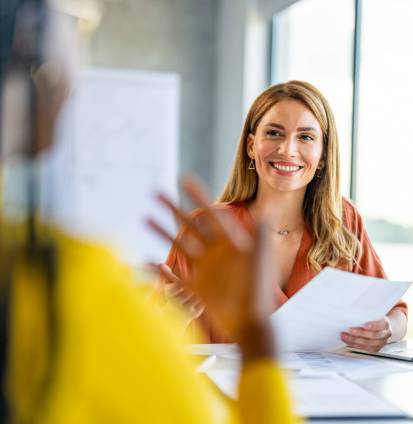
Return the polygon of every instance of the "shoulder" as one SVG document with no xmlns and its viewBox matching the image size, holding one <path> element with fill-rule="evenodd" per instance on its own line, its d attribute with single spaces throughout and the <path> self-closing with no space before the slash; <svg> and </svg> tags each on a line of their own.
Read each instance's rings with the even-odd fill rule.
<svg viewBox="0 0 413 424">
<path fill-rule="evenodd" d="M 387 278 L 380 260 L 376 252 L 370 239 L 362 218 L 356 207 L 350 200 L 343 198 L 343 222 L 347 229 L 356 236 L 360 243 L 360 249 L 358 253 L 357 261 L 353 269 L 354 272 L 379 278 Z"/>
<path fill-rule="evenodd" d="M 125 287 L 133 286 L 133 272 L 130 267 L 121 262 L 118 258 L 118 252 L 102 244 L 93 242 L 85 238 L 75 237 L 62 233 L 56 237 L 59 248 L 59 254 L 58 259 L 61 266 L 64 271 L 61 276 L 65 282 L 71 285 L 71 282 L 81 279 L 83 281 L 76 290 L 88 292 L 98 290 L 101 295 L 99 299 L 103 300 L 107 294 L 109 299 L 115 292 L 117 297 Z"/>
<path fill-rule="evenodd" d="M 355 216 L 360 216 L 360 215 L 357 208 L 353 202 L 349 199 L 343 196 L 342 199 L 342 204 L 343 216 L 350 216 L 348 217 Z"/>
<path fill-rule="evenodd" d="M 235 203 L 218 203 L 213 205 L 214 209 L 221 213 L 230 213 L 234 215 L 242 215 L 249 212 L 248 211 L 248 210 L 245 202 L 239 202 Z"/>
<path fill-rule="evenodd" d="M 77 238 L 62 234 L 57 238 L 61 259 L 58 296 L 59 314 L 64 329 L 62 347 L 75 340 L 76 349 L 87 359 L 94 358 L 88 369 L 87 391 L 93 394 L 93 399 L 101 401 L 112 387 L 119 387 L 124 390 L 116 392 L 106 407 L 110 422 L 138 422 L 139 418 L 147 417 L 146 422 L 151 422 L 157 410 L 154 422 L 166 422 L 171 415 L 180 416 L 186 414 L 175 405 L 197 405 L 192 422 L 199 422 L 201 415 L 209 416 L 202 400 L 206 397 L 204 386 L 198 377 L 193 374 L 192 364 L 188 363 L 183 346 L 178 343 L 176 335 L 181 328 L 180 316 L 168 310 L 164 315 L 148 297 L 147 286 L 135 284 L 149 282 L 149 277 L 142 273 L 137 273 L 121 263 L 109 248 Z M 68 349 L 62 350 L 60 366 L 71 370 L 79 370 L 78 355 L 72 355 Z M 155 409 L 160 397 L 165 398 L 172 393 L 173 401 L 164 409 Z M 131 381 L 143 381 L 141 392 L 132 390 Z M 147 379 L 142 373 L 142 369 L 150 370 Z M 156 383 L 163 380 L 162 388 Z M 165 352 L 169 353 L 165 362 Z"/>
<path fill-rule="evenodd" d="M 363 220 L 357 208 L 352 201 L 342 196 L 342 212 L 343 224 L 351 231 L 355 233 L 360 233 L 364 228 Z"/>
<path fill-rule="evenodd" d="M 214 210 L 221 211 L 225 211 L 236 212 L 246 210 L 246 206 L 245 202 L 238 202 L 234 203 L 214 203 L 211 205 Z"/>
<path fill-rule="evenodd" d="M 215 203 L 211 205 L 211 208 L 217 213 L 221 215 L 230 214 L 242 218 L 246 214 L 248 214 L 248 210 L 244 202 L 239 202 L 235 203 Z M 196 219 L 201 219 L 206 214 L 206 210 L 203 208 L 196 208 L 191 214 L 191 218 Z"/>
</svg>

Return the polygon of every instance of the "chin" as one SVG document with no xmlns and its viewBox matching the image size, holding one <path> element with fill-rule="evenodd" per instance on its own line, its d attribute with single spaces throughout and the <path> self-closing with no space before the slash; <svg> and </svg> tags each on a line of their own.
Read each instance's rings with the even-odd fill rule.
<svg viewBox="0 0 413 424">
<path fill-rule="evenodd" d="M 301 186 L 289 184 L 272 184 L 271 187 L 274 191 L 283 192 L 291 192 L 298 191 L 306 188 L 304 187 L 306 186 Z"/>
</svg>

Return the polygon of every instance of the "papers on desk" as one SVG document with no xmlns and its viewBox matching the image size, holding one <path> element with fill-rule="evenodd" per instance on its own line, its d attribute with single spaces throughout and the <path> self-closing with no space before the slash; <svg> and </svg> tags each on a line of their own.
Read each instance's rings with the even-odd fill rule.
<svg viewBox="0 0 413 424">
<path fill-rule="evenodd" d="M 358 380 L 381 377 L 390 374 L 411 371 L 413 372 L 413 367 L 397 361 L 388 361 L 375 357 L 351 353 L 345 349 L 341 349 L 334 351 L 310 351 L 288 352 L 281 352 L 278 357 L 278 361 L 279 365 L 284 371 L 300 373 L 300 375 L 315 376 L 330 374 L 337 374 L 354 380 Z M 227 361 L 233 369 L 239 368 L 241 363 L 241 358 L 239 349 L 236 344 L 194 344 L 188 346 L 187 350 L 191 355 L 213 356 Z"/>
<path fill-rule="evenodd" d="M 279 349 L 286 351 L 292 351 L 309 350 L 314 351 L 337 347 L 344 346 L 340 339 L 340 332 L 345 331 L 354 326 L 360 326 L 369 321 L 382 318 L 398 301 L 409 288 L 412 283 L 391 281 L 346 272 L 330 268 L 326 268 L 321 272 L 283 305 L 272 315 L 271 319 L 278 342 Z"/>
<path fill-rule="evenodd" d="M 280 355 L 279 361 L 281 368 L 287 371 L 294 371 L 302 376 L 317 376 L 337 374 L 353 380 L 360 380 L 385 376 L 390 374 L 404 372 L 413 370 L 401 364 L 370 357 L 353 355 L 348 353 L 340 352 L 321 352 L 302 351 L 298 352 L 287 352 Z"/>
<path fill-rule="evenodd" d="M 279 360 L 281 367 L 291 371 L 290 384 L 296 412 L 300 416 L 316 418 L 405 418 L 406 414 L 391 404 L 363 388 L 352 380 L 371 378 L 399 372 L 406 371 L 405 367 L 376 358 L 356 357 L 325 351 L 329 348 L 344 346 L 340 339 L 340 333 L 350 327 L 362 325 L 366 322 L 382 318 L 397 302 L 411 285 L 407 282 L 395 282 L 367 277 L 327 268 L 323 271 L 273 314 L 271 320 L 275 330 L 278 349 L 281 353 Z M 207 370 L 206 375 L 225 393 L 234 399 L 237 395 L 237 387 L 239 378 L 240 356 L 236 345 L 205 345 L 191 346 L 192 353 L 214 354 L 228 362 L 225 366 L 217 366 Z"/>
<path fill-rule="evenodd" d="M 290 377 L 289 384 L 292 395 L 295 412 L 298 416 L 313 418 L 393 418 L 405 418 L 406 414 L 395 406 L 382 399 L 353 382 L 338 375 L 330 375 L 306 376 L 297 374 Z M 213 369 L 206 372 L 209 378 L 228 396 L 235 399 L 237 395 L 237 386 L 240 372 L 236 369 Z"/>
<path fill-rule="evenodd" d="M 382 318 L 397 302 L 411 285 L 407 282 L 395 282 L 363 276 L 327 268 L 318 275 L 272 315 L 271 320 L 275 331 L 278 349 L 281 353 L 279 360 L 281 367 L 291 371 L 290 384 L 297 414 L 305 417 L 318 418 L 405 418 L 406 414 L 391 404 L 363 388 L 352 380 L 371 378 L 399 372 L 406 371 L 405 367 L 376 358 L 356 357 L 325 351 L 330 348 L 344 346 L 340 339 L 340 333 L 350 327 L 362 325 L 366 322 Z M 192 345 L 190 349 L 195 354 L 212 354 L 218 356 L 218 365 L 204 372 L 228 396 L 236 398 L 239 377 L 240 355 L 236 345 L 227 344 L 223 345 Z M 228 363 L 224 366 L 219 366 L 219 357 Z"/>
<path fill-rule="evenodd" d="M 354 354 L 343 349 L 330 352 L 314 351 L 284 352 L 279 354 L 278 361 L 279 365 L 285 372 L 294 372 L 304 376 L 315 376 L 337 374 L 353 380 L 360 380 L 385 376 L 387 375 L 409 371 L 413 372 L 413 367 L 397 361 L 389 361 L 369 356 Z M 241 358 L 238 347 L 233 344 L 201 344 L 199 345 L 191 345 L 188 349 L 189 353 L 195 355 L 212 356 L 221 360 L 225 359 L 232 369 L 238 369 L 241 364 Z"/>
</svg>

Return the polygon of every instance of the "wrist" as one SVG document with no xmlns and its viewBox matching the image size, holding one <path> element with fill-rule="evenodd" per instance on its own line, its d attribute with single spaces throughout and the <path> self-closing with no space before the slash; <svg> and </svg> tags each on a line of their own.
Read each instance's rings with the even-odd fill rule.
<svg viewBox="0 0 413 424">
<path fill-rule="evenodd" d="M 251 324 L 244 327 L 240 333 L 237 341 L 240 347 L 244 364 L 254 360 L 263 359 L 274 359 L 276 355 L 276 349 L 274 333 L 269 322 L 262 323 Z"/>
<path fill-rule="evenodd" d="M 407 326 L 407 319 L 405 314 L 401 311 L 394 307 L 386 316 L 388 320 L 390 329 L 392 334 L 388 341 L 389 342 L 394 342 L 403 339 L 406 334 Z"/>
</svg>

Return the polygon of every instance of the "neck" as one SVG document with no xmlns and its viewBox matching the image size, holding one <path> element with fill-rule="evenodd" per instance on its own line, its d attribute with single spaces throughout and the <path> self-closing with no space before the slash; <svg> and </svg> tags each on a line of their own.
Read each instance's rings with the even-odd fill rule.
<svg viewBox="0 0 413 424">
<path fill-rule="evenodd" d="M 272 211 L 265 217 L 270 228 L 277 231 L 286 230 L 290 231 L 301 230 L 304 226 L 304 222 L 303 205 L 305 193 L 305 189 L 285 192 L 269 189 L 259 186 L 256 198 L 249 206 L 249 210 L 254 218 L 259 219 L 265 210 Z"/>
</svg>

